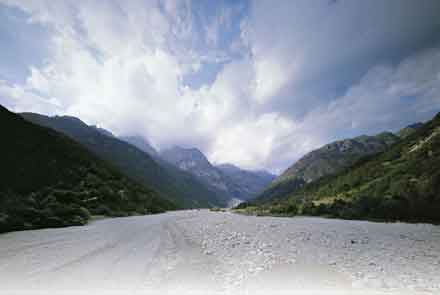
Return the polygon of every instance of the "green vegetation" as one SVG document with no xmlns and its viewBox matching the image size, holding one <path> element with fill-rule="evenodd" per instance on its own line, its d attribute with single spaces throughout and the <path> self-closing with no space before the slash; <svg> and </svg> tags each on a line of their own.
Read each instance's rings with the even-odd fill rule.
<svg viewBox="0 0 440 295">
<path fill-rule="evenodd" d="M 214 207 L 209 209 L 211 210 L 209 211 L 214 212 L 226 212 L 226 209 L 224 208 Z"/>
<path fill-rule="evenodd" d="M 364 157 L 374 155 L 384 151 L 392 145 L 398 142 L 400 138 L 392 133 L 388 132 L 383 132 L 374 136 L 368 136 L 364 135 L 351 139 L 347 139 L 333 142 L 322 147 L 307 154 L 290 167 L 267 188 L 257 199 L 261 202 L 284 198 L 288 195 L 300 189 L 306 184 L 317 180 L 326 176 L 336 174 L 353 165 Z M 410 130 L 417 128 L 415 127 Z"/>
<path fill-rule="evenodd" d="M 297 215 L 300 213 L 300 203 L 295 200 L 291 199 L 289 200 L 284 200 L 281 202 L 273 202 L 266 204 L 257 204 L 250 202 L 241 203 L 233 209 L 234 212 L 243 214 L 247 215 L 266 216 L 276 216 L 289 217 Z"/>
<path fill-rule="evenodd" d="M 189 208 L 199 208 L 225 205 L 218 193 L 212 188 L 201 182 L 189 173 L 181 170 L 170 164 L 159 160 L 153 160 L 148 154 L 136 147 L 124 141 L 114 137 L 107 135 L 93 126 L 89 126 L 77 118 L 65 116 L 61 116 L 49 117 L 42 115 L 31 113 L 22 113 L 21 116 L 27 120 L 35 124 L 53 129 L 68 136 L 102 159 L 110 163 L 120 171 L 130 178 L 147 187 L 151 187 L 157 191 L 163 196 L 182 207 Z"/>
<path fill-rule="evenodd" d="M 89 219 L 91 214 L 114 216 L 126 216 L 132 214 L 139 214 L 156 213 L 177 208 L 174 204 L 160 197 L 158 193 L 140 185 L 127 178 L 118 172 L 110 165 L 94 156 L 88 151 L 67 137 L 49 129 L 35 125 L 8 111 L 0 105 L 0 128 L 3 139 L 0 149 L 2 157 L 2 164 L 0 168 L 0 232 L 15 230 L 85 224 Z"/>
<path fill-rule="evenodd" d="M 400 138 L 404 139 L 404 138 L 408 137 L 414 133 L 424 125 L 421 123 L 416 123 L 411 125 L 410 125 L 400 130 L 397 134 Z"/>
<path fill-rule="evenodd" d="M 440 113 L 434 119 L 382 153 L 365 157 L 350 167 L 337 174 L 323 177 L 302 187 L 287 196 L 283 199 L 259 204 L 260 209 L 290 212 L 289 207 L 293 201 L 298 204 L 297 208 L 292 208 L 292 213 L 354 219 L 398 220 L 416 222 L 440 222 Z"/>
<path fill-rule="evenodd" d="M 282 179 L 278 180 L 272 184 L 267 188 L 259 195 L 255 201 L 259 203 L 262 203 L 275 200 L 284 198 L 292 192 L 301 189 L 305 185 L 305 181 L 300 178 L 294 178 L 290 179 Z"/>
</svg>

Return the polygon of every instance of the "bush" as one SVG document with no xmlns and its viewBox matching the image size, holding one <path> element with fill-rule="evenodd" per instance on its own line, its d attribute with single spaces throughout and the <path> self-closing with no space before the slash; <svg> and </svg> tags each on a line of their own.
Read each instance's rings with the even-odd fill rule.
<svg viewBox="0 0 440 295">
<path fill-rule="evenodd" d="M 298 212 L 298 207 L 296 203 L 288 203 L 286 204 L 279 204 L 272 206 L 269 208 L 269 212 L 272 214 L 287 215 L 296 215 Z"/>
<path fill-rule="evenodd" d="M 9 228 L 8 221 L 8 215 L 5 213 L 0 213 L 0 233 L 8 231 L 8 226 Z"/>
<path fill-rule="evenodd" d="M 316 206 L 310 201 L 308 201 L 303 204 L 303 205 L 300 213 L 304 215 L 308 215 L 313 216 L 317 215 L 316 208 Z"/>
<path fill-rule="evenodd" d="M 214 207 L 209 209 L 211 212 L 223 212 L 227 211 L 223 208 Z"/>
<path fill-rule="evenodd" d="M 44 218 L 46 219 L 41 220 L 41 222 L 39 225 L 42 227 L 61 227 L 65 226 L 65 224 L 61 218 L 55 216 L 52 216 L 48 217 Z"/>
<path fill-rule="evenodd" d="M 78 215 L 74 215 L 76 216 L 72 216 L 70 220 L 66 221 L 70 224 L 68 225 L 74 225 L 78 226 L 87 224 L 87 222 L 88 220 Z"/>
<path fill-rule="evenodd" d="M 252 206 L 252 204 L 248 202 L 243 202 L 239 204 L 235 207 L 233 208 L 236 209 L 246 209 L 248 207 Z"/>
<path fill-rule="evenodd" d="M 89 220 L 91 217 L 91 215 L 88 209 L 83 207 L 80 207 L 76 210 L 78 215 L 79 216 L 83 219 L 85 220 Z"/>
<path fill-rule="evenodd" d="M 111 216 L 113 215 L 113 211 L 107 206 L 102 204 L 100 205 L 99 205 L 95 208 L 91 209 L 91 213 L 94 215 L 100 215 Z"/>
</svg>

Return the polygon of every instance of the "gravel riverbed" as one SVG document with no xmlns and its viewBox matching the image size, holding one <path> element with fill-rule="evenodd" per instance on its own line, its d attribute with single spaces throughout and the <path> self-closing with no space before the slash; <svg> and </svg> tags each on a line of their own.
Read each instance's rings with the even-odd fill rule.
<svg viewBox="0 0 440 295">
<path fill-rule="evenodd" d="M 294 287 L 298 286 L 304 289 L 346 289 L 351 291 L 404 294 L 440 294 L 440 226 L 426 224 L 382 223 L 304 217 L 284 218 L 244 216 L 228 213 L 212 213 L 203 211 L 196 213 L 187 213 L 190 218 L 181 223 L 187 235 L 202 246 L 204 253 L 211 255 L 231 266 L 227 276 L 233 286 L 239 286 L 260 274 L 270 273 L 272 269 L 277 269 L 282 265 L 285 271 L 276 274 L 283 278 L 281 289 L 290 284 Z"/>
<path fill-rule="evenodd" d="M 0 294 L 208 294 L 440 294 L 440 226 L 424 224 L 382 223 L 301 217 L 290 218 L 258 217 L 202 210 L 193 210 L 154 215 L 100 220 L 83 227 L 75 227 L 18 232 L 0 235 Z"/>
</svg>

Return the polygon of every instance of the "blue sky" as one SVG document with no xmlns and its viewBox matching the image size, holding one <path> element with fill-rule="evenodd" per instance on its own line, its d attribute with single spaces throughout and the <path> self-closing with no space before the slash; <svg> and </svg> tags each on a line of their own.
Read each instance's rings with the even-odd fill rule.
<svg viewBox="0 0 440 295">
<path fill-rule="evenodd" d="M 0 0 L 0 41 L 2 48 L 0 59 L 0 103 L 14 111 L 30 111 L 48 114 L 68 114 L 110 130 L 119 135 L 141 135 L 159 149 L 175 145 L 200 148 L 215 164 L 228 162 L 252 169 L 264 168 L 279 173 L 307 152 L 333 140 L 388 130 L 394 131 L 410 123 L 427 120 L 440 110 L 440 1 L 389 0 L 355 1 L 210 1 L 206 0 L 52 1 L 30 1 Z"/>
</svg>

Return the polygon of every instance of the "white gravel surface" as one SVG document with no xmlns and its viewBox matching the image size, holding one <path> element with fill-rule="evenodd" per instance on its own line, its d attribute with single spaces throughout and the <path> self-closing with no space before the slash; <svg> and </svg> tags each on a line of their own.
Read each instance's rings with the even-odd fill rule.
<svg viewBox="0 0 440 295">
<path fill-rule="evenodd" d="M 0 235 L 0 294 L 224 294 L 440 294 L 440 226 L 397 223 L 390 224 L 300 217 L 290 218 L 256 217 L 225 213 L 217 213 L 201 210 L 173 212 L 159 215 L 99 220 L 83 227 L 17 232 Z"/>
</svg>

